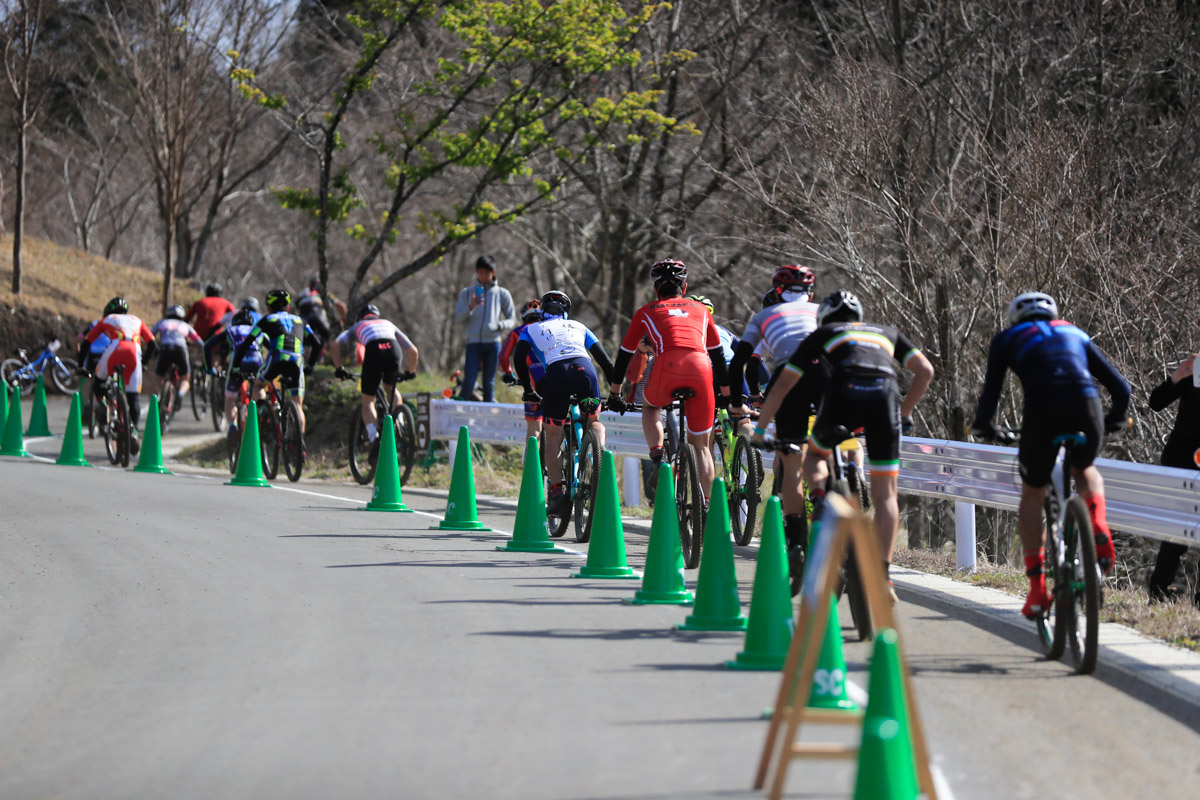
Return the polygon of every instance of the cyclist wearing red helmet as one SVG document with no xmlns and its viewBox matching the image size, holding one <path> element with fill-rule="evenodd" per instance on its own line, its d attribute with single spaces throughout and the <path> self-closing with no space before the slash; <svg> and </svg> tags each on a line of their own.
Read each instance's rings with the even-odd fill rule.
<svg viewBox="0 0 1200 800">
<path fill-rule="evenodd" d="M 655 352 L 654 370 L 644 392 L 645 403 L 654 409 L 671 405 L 673 392 L 683 389 L 691 390 L 695 395 L 687 401 L 686 412 L 689 442 L 696 448 L 698 475 L 704 495 L 709 496 L 714 473 L 710 439 L 715 416 L 714 373 L 724 393 L 728 392 L 725 360 L 718 331 L 709 310 L 699 302 L 686 297 L 688 269 L 682 261 L 664 260 L 654 264 L 650 271 L 658 300 L 637 310 L 623 340 L 614 369 L 614 382 L 619 385 L 642 337 L 648 337 Z M 665 431 L 659 414 L 643 414 L 643 425 L 652 461 L 661 462 Z"/>
<path fill-rule="evenodd" d="M 519 313 L 520 325 L 508 334 L 500 352 L 499 361 L 499 368 L 503 370 L 502 379 L 506 385 L 514 386 L 518 384 L 518 379 L 511 364 L 511 360 L 518 341 L 522 333 L 531 325 L 542 320 L 543 314 L 540 300 L 535 298 L 525 303 Z M 525 402 L 524 407 L 524 415 L 527 426 L 527 436 L 538 436 L 542 429 L 542 411 L 540 405 Z M 537 384 L 545 374 L 545 367 L 531 355 L 527 359 L 532 390 L 536 391 Z"/>
</svg>

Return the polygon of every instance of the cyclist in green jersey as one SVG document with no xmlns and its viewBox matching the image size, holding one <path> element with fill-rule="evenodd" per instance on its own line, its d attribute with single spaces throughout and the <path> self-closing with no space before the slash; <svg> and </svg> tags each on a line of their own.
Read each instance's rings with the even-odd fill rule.
<svg viewBox="0 0 1200 800">
<path fill-rule="evenodd" d="M 305 429 L 306 422 L 302 404 L 304 392 L 304 367 L 303 344 L 306 333 L 317 340 L 317 345 L 322 344 L 312 330 L 300 317 L 288 311 L 292 299 L 285 289 L 273 289 L 265 295 L 269 314 L 258 321 L 234 353 L 231 364 L 240 364 L 248 349 L 261 339 L 269 346 L 263 367 L 256 376 L 253 392 L 254 400 L 261 401 L 266 398 L 265 384 L 279 378 L 285 394 L 292 397 L 297 407 L 302 433 Z"/>
</svg>

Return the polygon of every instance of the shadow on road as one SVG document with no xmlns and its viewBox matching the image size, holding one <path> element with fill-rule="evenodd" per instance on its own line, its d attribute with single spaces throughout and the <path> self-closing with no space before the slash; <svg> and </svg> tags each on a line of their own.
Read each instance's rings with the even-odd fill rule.
<svg viewBox="0 0 1200 800">
<path fill-rule="evenodd" d="M 471 635 L 479 636 L 526 637 L 560 639 L 592 639 L 620 641 L 658 639 L 670 637 L 673 633 L 668 629 L 657 628 L 653 629 L 617 630 L 583 629 L 548 629 L 524 631 L 482 631 Z"/>
</svg>

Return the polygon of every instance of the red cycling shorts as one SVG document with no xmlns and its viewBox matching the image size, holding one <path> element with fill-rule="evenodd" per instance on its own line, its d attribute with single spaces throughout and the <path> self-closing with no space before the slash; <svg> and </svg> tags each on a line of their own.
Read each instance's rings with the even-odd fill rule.
<svg viewBox="0 0 1200 800">
<path fill-rule="evenodd" d="M 109 345 L 96 368 L 96 377 L 100 380 L 104 380 L 115 371 L 115 367 L 120 366 L 124 367 L 123 380 L 127 392 L 139 393 L 141 389 L 142 377 L 140 350 L 137 344 L 131 341 L 119 341 Z"/>
<path fill-rule="evenodd" d="M 655 407 L 667 407 L 673 402 L 672 393 L 681 389 L 691 389 L 695 396 L 687 400 L 685 408 L 688 432 L 694 435 L 701 435 L 713 429 L 715 414 L 712 363 L 706 351 L 678 350 L 667 350 L 656 356 L 649 382 L 645 388 L 644 395 L 646 402 Z"/>
</svg>

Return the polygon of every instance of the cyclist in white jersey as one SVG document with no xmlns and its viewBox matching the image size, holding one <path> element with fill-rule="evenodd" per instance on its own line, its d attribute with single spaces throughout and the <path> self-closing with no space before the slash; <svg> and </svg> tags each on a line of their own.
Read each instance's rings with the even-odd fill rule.
<svg viewBox="0 0 1200 800">
<path fill-rule="evenodd" d="M 551 487 L 548 506 L 551 511 L 565 512 L 561 507 L 566 497 L 563 486 L 561 464 L 557 456 L 564 434 L 563 427 L 568 416 L 571 396 L 595 400 L 595 408 L 590 415 L 593 431 L 603 449 L 605 429 L 596 418 L 599 410 L 600 395 L 598 379 L 591 358 L 595 358 L 611 386 L 613 379 L 613 365 L 603 346 L 592 332 L 582 323 L 568 319 L 572 301 L 563 292 L 550 291 L 541 298 L 543 320 L 530 325 L 522 332 L 513 354 L 514 367 L 523 390 L 525 403 L 540 404 L 543 415 L 545 438 L 544 464 Z M 545 366 L 545 374 L 534 391 L 531 386 L 527 359 L 529 355 Z"/>
<path fill-rule="evenodd" d="M 764 307 L 751 320 L 737 348 L 729 370 L 732 392 L 739 392 L 744 368 L 759 346 L 772 362 L 774 369 L 768 390 L 773 386 L 778 376 L 804 339 L 817 328 L 817 304 L 810 302 L 815 287 L 815 276 L 810 268 L 794 265 L 786 265 L 777 269 L 772 278 L 772 288 L 764 297 Z M 808 543 L 802 541 L 806 528 L 803 517 L 806 511 L 801 486 L 804 457 L 802 453 L 780 453 L 776 460 L 776 470 L 782 469 L 781 503 L 785 519 L 785 532 L 789 553 L 796 553 Z M 818 401 L 823 369 L 807 369 L 803 380 L 787 394 L 775 419 L 777 438 L 782 441 L 799 442 L 806 439 L 814 402 Z M 731 413 L 748 399 L 744 394 L 731 399 Z M 755 385 L 758 376 L 752 375 Z"/>
<path fill-rule="evenodd" d="M 374 304 L 366 304 L 358 310 L 356 323 L 341 333 L 336 340 L 337 345 L 329 349 L 337 377 L 347 377 L 348 373 L 342 368 L 342 348 L 353 340 L 364 347 L 360 384 L 362 415 L 369 439 L 374 442 L 378 435 L 378 418 L 375 402 L 376 392 L 381 383 L 390 389 L 393 407 L 402 402 L 402 397 L 395 387 L 396 382 L 411 380 L 415 375 L 419 357 L 418 350 L 408 337 L 392 323 L 379 317 L 380 311 Z M 400 356 L 402 350 L 406 360 L 405 368 L 401 371 Z"/>
<path fill-rule="evenodd" d="M 150 390 L 151 394 L 157 394 L 171 365 L 176 366 L 180 376 L 179 394 L 181 398 L 186 397 L 190 390 L 190 362 L 187 346 L 189 342 L 201 347 L 204 343 L 196 331 L 184 320 L 186 310 L 180 305 L 172 305 L 167 310 L 163 319 L 156 323 L 151 330 L 156 338 L 157 358 L 151 381 Z"/>
</svg>

